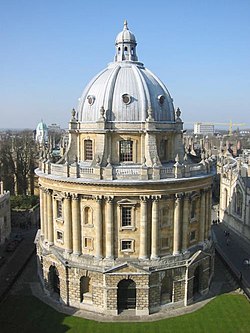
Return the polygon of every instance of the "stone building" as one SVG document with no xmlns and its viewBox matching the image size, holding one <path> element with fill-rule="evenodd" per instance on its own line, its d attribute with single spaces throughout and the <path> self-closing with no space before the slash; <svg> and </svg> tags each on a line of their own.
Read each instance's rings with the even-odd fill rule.
<svg viewBox="0 0 250 333">
<path fill-rule="evenodd" d="M 175 111 L 172 98 L 164 84 L 137 59 L 135 35 L 129 30 L 125 20 L 123 31 L 118 34 L 115 43 L 115 60 L 87 85 L 80 99 L 77 111 L 73 110 L 69 126 L 69 144 L 62 159 L 55 164 L 48 159 L 42 159 L 36 172 L 39 177 L 41 217 L 41 228 L 36 236 L 39 273 L 45 291 L 52 297 L 59 297 L 60 301 L 68 305 L 101 313 L 116 315 L 125 309 L 134 309 L 136 315 L 146 315 L 158 311 L 164 306 L 181 306 L 190 304 L 195 296 L 207 293 L 213 272 L 213 247 L 209 238 L 211 219 L 211 191 L 212 173 L 210 158 L 203 158 L 200 163 L 193 163 L 184 150 L 182 141 L 183 127 L 179 108 Z"/>
<path fill-rule="evenodd" d="M 10 203 L 10 193 L 9 191 L 5 191 L 3 186 L 3 182 L 1 180 L 0 185 L 0 245 L 4 244 L 5 240 L 9 238 L 11 231 L 11 222 Z"/>
<path fill-rule="evenodd" d="M 227 155 L 221 156 L 218 162 L 218 171 L 220 174 L 220 204 L 219 215 L 220 221 L 224 223 L 235 232 L 250 242 L 250 177 L 250 150 L 244 150 L 240 157 L 234 158 L 228 153 Z"/>
</svg>

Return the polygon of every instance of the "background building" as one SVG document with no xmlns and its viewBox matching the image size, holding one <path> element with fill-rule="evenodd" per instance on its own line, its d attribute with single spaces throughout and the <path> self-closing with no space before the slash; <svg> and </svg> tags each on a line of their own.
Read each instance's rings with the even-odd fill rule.
<svg viewBox="0 0 250 333">
<path fill-rule="evenodd" d="M 194 134 L 209 135 L 214 135 L 214 125 L 210 123 L 205 123 L 198 122 L 194 123 Z"/>
<path fill-rule="evenodd" d="M 11 231 L 11 222 L 10 203 L 10 192 L 8 191 L 4 191 L 3 184 L 2 180 L 0 183 L 0 244 L 4 244 L 5 240 L 9 238 Z"/>
<path fill-rule="evenodd" d="M 249 179 L 250 173 L 250 157 L 249 150 L 243 150 L 242 156 L 235 158 L 229 155 L 221 156 L 219 162 L 219 170 L 221 175 L 220 180 L 220 209 L 219 211 L 220 221 L 225 223 L 230 228 L 244 238 L 250 241 L 250 183 Z"/>
<path fill-rule="evenodd" d="M 134 309 L 137 315 L 145 315 L 160 310 L 162 306 L 178 306 L 190 304 L 194 298 L 207 292 L 213 272 L 213 247 L 210 241 L 211 207 L 211 186 L 213 173 L 209 156 L 203 157 L 199 163 L 193 163 L 189 155 L 184 153 L 183 138 L 183 126 L 180 109 L 175 110 L 172 99 L 164 84 L 137 59 L 136 40 L 125 21 L 123 31 L 118 34 L 115 44 L 116 52 L 114 61 L 91 81 L 83 92 L 77 111 L 73 110 L 69 126 L 69 142 L 64 155 L 57 163 L 52 163 L 49 157 L 40 159 L 38 172 L 40 189 L 41 227 L 37 236 L 37 253 L 39 261 L 39 274 L 45 290 L 48 294 L 59 297 L 60 301 L 74 307 L 115 315 L 128 308 Z"/>
</svg>

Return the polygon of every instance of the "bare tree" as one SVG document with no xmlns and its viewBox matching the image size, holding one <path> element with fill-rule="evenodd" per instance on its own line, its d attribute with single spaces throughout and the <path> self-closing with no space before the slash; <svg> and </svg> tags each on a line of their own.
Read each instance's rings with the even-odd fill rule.
<svg viewBox="0 0 250 333">
<path fill-rule="evenodd" d="M 5 188 L 10 190 L 14 194 L 18 194 L 25 195 L 29 193 L 34 195 L 34 170 L 38 153 L 37 147 L 35 142 L 33 138 L 33 132 L 29 130 L 17 133 L 8 133 L 0 143 L 0 171 L 1 177 L 5 184 Z"/>
</svg>

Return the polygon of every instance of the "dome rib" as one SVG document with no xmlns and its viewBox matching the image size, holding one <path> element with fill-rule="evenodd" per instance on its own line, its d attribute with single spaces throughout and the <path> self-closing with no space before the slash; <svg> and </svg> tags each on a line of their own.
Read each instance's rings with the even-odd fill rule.
<svg viewBox="0 0 250 333">
<path fill-rule="evenodd" d="M 137 77 L 137 82 L 140 82 L 140 88 L 142 100 L 141 103 L 142 104 L 141 107 L 142 110 L 141 115 L 141 121 L 145 121 L 147 117 L 147 108 L 151 106 L 151 104 L 149 92 L 148 88 L 144 79 L 140 72 L 139 68 L 136 66 L 132 66 L 132 68 L 136 77 Z"/>
</svg>

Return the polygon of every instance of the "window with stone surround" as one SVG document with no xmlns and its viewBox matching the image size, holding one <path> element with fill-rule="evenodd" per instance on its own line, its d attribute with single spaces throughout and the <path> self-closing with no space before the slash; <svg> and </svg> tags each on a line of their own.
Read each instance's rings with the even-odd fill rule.
<svg viewBox="0 0 250 333">
<path fill-rule="evenodd" d="M 196 200 L 192 200 L 191 205 L 191 219 L 194 219 L 196 214 Z"/>
<path fill-rule="evenodd" d="M 234 194 L 235 195 L 234 202 L 234 211 L 237 215 L 242 216 L 243 197 L 243 195 L 241 190 L 238 185 L 236 188 L 236 190 Z"/>
<path fill-rule="evenodd" d="M 167 139 L 163 139 L 160 141 L 159 150 L 159 155 L 160 159 L 162 162 L 166 162 L 168 159 L 168 141 Z"/>
<path fill-rule="evenodd" d="M 89 237 L 84 237 L 83 241 L 83 245 L 85 249 L 93 250 L 93 238 Z"/>
<path fill-rule="evenodd" d="M 133 160 L 133 141 L 131 140 L 121 140 L 119 143 L 119 150 L 120 162 L 132 162 Z"/>
<path fill-rule="evenodd" d="M 162 237 L 161 240 L 161 248 L 164 249 L 168 249 L 170 246 L 170 241 L 168 237 Z"/>
<path fill-rule="evenodd" d="M 83 208 L 82 221 L 83 219 L 83 225 L 88 226 L 86 225 L 91 226 L 93 225 L 93 215 L 92 208 L 88 206 L 87 206 Z"/>
<path fill-rule="evenodd" d="M 124 227 L 131 226 L 132 224 L 132 208 L 130 207 L 122 207 L 122 227 Z"/>
<path fill-rule="evenodd" d="M 132 201 L 127 199 L 123 199 L 123 200 L 117 202 L 120 212 L 119 217 L 120 221 L 119 226 L 120 224 L 120 230 L 126 229 L 135 230 L 135 208 L 137 203 L 136 201 Z"/>
<path fill-rule="evenodd" d="M 166 304 L 172 302 L 173 292 L 173 279 L 172 277 L 167 275 L 167 273 L 165 273 L 165 275 L 161 282 L 161 304 Z"/>
<path fill-rule="evenodd" d="M 88 139 L 86 140 L 84 140 L 84 159 L 85 161 L 89 161 L 93 160 L 93 144 L 92 140 Z"/>
<path fill-rule="evenodd" d="M 160 217 L 161 225 L 162 227 L 171 226 L 172 222 L 171 215 L 171 209 L 168 205 L 166 206 L 161 209 L 160 210 Z"/>
<path fill-rule="evenodd" d="M 92 290 L 91 289 L 91 280 L 89 276 L 82 276 L 80 280 L 80 301 L 83 302 L 90 302 L 92 300 L 91 295 Z"/>
<path fill-rule="evenodd" d="M 56 232 L 57 242 L 62 243 L 63 243 L 64 239 L 63 238 L 63 233 L 64 232 L 60 231 L 57 230 Z"/>
<path fill-rule="evenodd" d="M 192 242 L 196 240 L 196 231 L 194 230 L 193 229 L 190 233 L 190 242 Z"/>
<path fill-rule="evenodd" d="M 62 201 L 60 200 L 56 200 L 56 218 L 61 219 L 62 219 L 63 215 L 62 217 Z"/>
<path fill-rule="evenodd" d="M 120 244 L 121 248 L 121 251 L 124 252 L 134 252 L 134 240 L 130 239 L 122 239 Z"/>
</svg>

